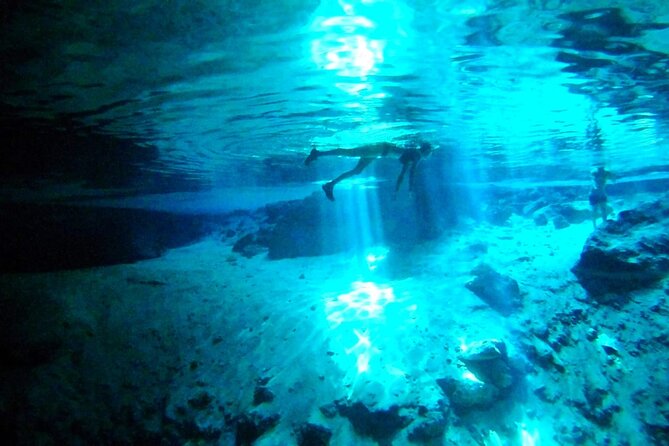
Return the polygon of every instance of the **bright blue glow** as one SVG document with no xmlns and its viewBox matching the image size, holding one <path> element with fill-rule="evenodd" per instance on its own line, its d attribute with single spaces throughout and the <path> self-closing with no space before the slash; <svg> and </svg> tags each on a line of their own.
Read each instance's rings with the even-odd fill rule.
<svg viewBox="0 0 669 446">
<path fill-rule="evenodd" d="M 535 426 L 531 427 L 525 422 L 516 423 L 518 431 L 519 442 L 511 441 L 507 443 L 504 443 L 498 433 L 494 430 L 490 430 L 486 439 L 484 439 L 484 444 L 487 446 L 500 446 L 504 444 L 519 444 L 522 446 L 536 446 L 541 444 L 541 437 L 539 429 Z"/>
<path fill-rule="evenodd" d="M 468 370 L 462 373 L 462 378 L 469 381 L 479 384 L 484 384 L 484 382 L 479 379 L 475 374 Z"/>
<path fill-rule="evenodd" d="M 402 2 L 395 0 L 324 0 L 314 15 L 310 29 L 314 36 L 311 42 L 311 57 L 318 68 L 335 74 L 345 81 L 333 82 L 337 87 L 353 95 L 357 95 L 373 90 L 372 84 L 368 81 L 368 77 L 380 73 L 383 64 L 388 62 L 387 55 L 392 54 L 394 59 L 398 59 L 398 48 L 407 44 L 409 10 Z M 374 92 L 377 96 L 382 93 Z"/>
<path fill-rule="evenodd" d="M 345 338 L 355 340 L 353 344 L 345 348 L 345 355 L 355 357 L 355 368 L 358 375 L 370 371 L 370 362 L 374 354 L 380 353 L 373 341 L 369 321 L 383 321 L 385 317 L 384 312 L 387 305 L 395 302 L 395 296 L 392 288 L 378 285 L 372 282 L 353 282 L 352 291 L 341 294 L 334 300 L 326 302 L 327 320 L 331 323 L 332 331 L 341 327 L 345 329 Z M 354 337 L 349 336 L 352 332 Z"/>
<path fill-rule="evenodd" d="M 413 343 L 409 341 L 410 333 L 414 333 L 420 307 L 407 290 L 397 291 L 394 287 L 371 281 L 353 281 L 345 290 L 326 296 L 324 308 L 329 327 L 328 337 L 332 351 L 337 352 L 331 357 L 344 372 L 343 385 L 349 390 L 348 397 L 351 398 L 355 394 L 362 396 L 367 394 L 370 383 L 380 383 L 385 389 L 407 389 L 407 376 L 417 365 L 407 355 L 407 350 L 412 348 Z"/>
<path fill-rule="evenodd" d="M 346 355 L 355 354 L 356 356 L 356 367 L 359 375 L 369 370 L 369 362 L 372 350 L 372 344 L 370 340 L 368 331 L 361 332 L 354 328 L 354 333 L 358 340 L 354 346 L 346 350 Z"/>
<path fill-rule="evenodd" d="M 312 58 L 319 68 L 336 72 L 339 76 L 363 78 L 368 75 L 376 72 L 376 65 L 383 61 L 383 51 L 385 44 L 384 40 L 371 38 L 367 35 L 369 30 L 375 28 L 375 23 L 366 17 L 357 15 L 347 11 L 353 11 L 352 5 L 342 5 L 342 13 L 347 14 L 328 17 L 319 17 L 314 24 L 313 28 L 321 33 L 321 37 L 313 40 L 311 48 Z"/>
<path fill-rule="evenodd" d="M 354 282 L 352 285 L 353 290 L 347 293 L 340 294 L 337 299 L 326 303 L 327 319 L 336 327 L 341 324 L 347 322 L 381 318 L 386 305 L 395 301 L 394 293 L 392 288 L 378 285 L 372 282 Z"/>
<path fill-rule="evenodd" d="M 526 425 L 526 423 L 519 423 L 518 427 L 520 435 L 521 445 L 524 446 L 535 446 L 540 444 L 540 434 L 537 428 L 532 429 L 531 433 L 530 430 L 531 428 Z"/>
<path fill-rule="evenodd" d="M 363 277 L 369 273 L 370 269 L 366 258 L 369 253 L 381 254 L 377 248 L 369 248 L 385 242 L 379 207 L 378 191 L 376 187 L 376 181 L 368 177 L 367 179 L 361 178 L 348 179 L 338 185 L 339 190 L 336 220 L 337 235 L 341 241 L 354 255 L 354 261 L 358 269 L 358 278 Z M 374 165 L 368 167 L 369 174 L 374 174 Z"/>
<path fill-rule="evenodd" d="M 385 247 L 377 247 L 375 248 L 371 248 L 368 252 L 365 258 L 369 271 L 375 271 L 378 267 L 381 262 L 385 260 L 388 253 L 389 249 Z"/>
</svg>

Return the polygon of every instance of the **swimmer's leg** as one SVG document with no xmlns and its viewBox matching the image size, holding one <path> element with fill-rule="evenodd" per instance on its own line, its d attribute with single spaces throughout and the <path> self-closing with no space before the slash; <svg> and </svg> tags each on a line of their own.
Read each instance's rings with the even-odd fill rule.
<svg viewBox="0 0 669 446">
<path fill-rule="evenodd" d="M 322 186 L 322 188 L 327 198 L 331 201 L 335 201 L 333 193 L 335 182 L 331 181 L 326 183 Z"/>
<path fill-rule="evenodd" d="M 604 202 L 600 204 L 600 209 L 602 221 L 602 223 L 605 223 L 607 221 L 608 213 L 607 205 L 607 201 L 604 201 Z"/>
<path fill-rule="evenodd" d="M 341 148 L 329 150 L 322 151 L 314 148 L 307 157 L 304 162 L 305 165 L 310 165 L 314 161 L 319 158 L 323 156 L 335 156 L 358 157 L 362 157 L 366 155 L 366 151 L 359 149 L 341 149 Z"/>
<path fill-rule="evenodd" d="M 354 168 L 349 171 L 343 173 L 333 180 L 327 183 L 322 186 L 327 198 L 332 201 L 334 201 L 333 189 L 336 184 L 345 179 L 358 174 L 362 172 L 375 158 L 360 158 L 360 159 Z"/>
</svg>

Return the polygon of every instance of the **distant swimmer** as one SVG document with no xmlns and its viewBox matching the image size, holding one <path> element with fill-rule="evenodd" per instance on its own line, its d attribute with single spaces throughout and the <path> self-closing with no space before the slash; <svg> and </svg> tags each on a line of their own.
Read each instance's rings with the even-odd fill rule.
<svg viewBox="0 0 669 446">
<path fill-rule="evenodd" d="M 613 175 L 602 166 L 600 166 L 591 172 L 593 180 L 593 187 L 589 195 L 589 200 L 592 210 L 593 227 L 596 227 L 596 222 L 598 217 L 602 217 L 602 223 L 606 222 L 608 213 L 608 197 L 606 193 L 606 184 L 608 180 L 613 178 Z"/>
<path fill-rule="evenodd" d="M 322 188 L 326 196 L 329 200 L 334 201 L 334 188 L 336 184 L 345 179 L 361 173 L 366 167 L 376 159 L 389 156 L 396 156 L 402 165 L 402 169 L 398 176 L 396 183 L 395 192 L 399 191 L 405 175 L 409 170 L 409 190 L 412 191 L 413 189 L 416 166 L 420 160 L 429 156 L 432 151 L 432 146 L 426 142 L 421 143 L 419 148 L 403 148 L 391 143 L 383 142 L 374 144 L 364 145 L 356 148 L 346 149 L 341 148 L 324 151 L 313 149 L 305 160 L 305 165 L 309 165 L 318 158 L 325 156 L 335 156 L 358 157 L 359 161 L 355 167 L 323 185 Z"/>
</svg>

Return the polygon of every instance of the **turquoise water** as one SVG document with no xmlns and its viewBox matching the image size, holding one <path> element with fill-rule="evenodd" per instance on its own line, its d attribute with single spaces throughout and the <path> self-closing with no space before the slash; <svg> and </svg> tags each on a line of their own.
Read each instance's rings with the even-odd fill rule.
<svg viewBox="0 0 669 446">
<path fill-rule="evenodd" d="M 280 446 L 505 445 L 669 445 L 669 396 L 667 189 L 669 180 L 669 2 L 663 0 L 122 0 L 106 2 L 38 0 L 0 3 L 0 419 L 0 436 L 12 444 L 179 444 Z M 359 161 L 342 156 L 305 158 L 334 148 L 354 149 L 386 141 L 399 151 L 428 141 L 435 150 L 417 165 L 414 191 L 408 193 L 409 177 L 394 191 L 401 163 L 383 158 L 337 185 L 332 203 L 321 187 Z M 604 204 L 589 201 L 596 166 L 609 173 Z"/>
</svg>

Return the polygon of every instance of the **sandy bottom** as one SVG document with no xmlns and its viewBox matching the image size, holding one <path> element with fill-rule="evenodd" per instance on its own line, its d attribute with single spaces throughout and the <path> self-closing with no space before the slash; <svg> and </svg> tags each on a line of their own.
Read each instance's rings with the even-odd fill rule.
<svg viewBox="0 0 669 446">
<path fill-rule="evenodd" d="M 444 438 L 434 444 L 495 444 L 491 431 L 496 431 L 502 444 L 637 444 L 644 435 L 644 420 L 655 415 L 643 413 L 642 391 L 666 374 L 667 350 L 652 339 L 667 331 L 667 312 L 640 317 L 665 294 L 661 288 L 636 294 L 623 309 L 599 305 L 589 300 L 570 272 L 592 227 L 589 222 L 559 230 L 514 217 L 509 226 L 467 225 L 443 235 L 439 240 L 401 252 L 381 247 L 371 248 L 367 256 L 342 255 L 269 261 L 261 255 L 248 259 L 231 253 L 231 243 L 215 237 L 171 252 L 159 259 L 134 264 L 59 273 L 2 277 L 5 286 L 42 289 L 67 304 L 67 348 L 54 362 L 39 368 L 31 379 L 51 385 L 34 387 L 29 401 L 51 400 L 35 410 L 45 413 L 65 411 L 82 422 L 107 416 L 105 406 L 124 407 L 149 427 L 166 415 L 174 420 L 189 412 L 200 428 L 223 428 L 218 444 L 234 444 L 234 433 L 224 429 L 225 419 L 250 412 L 281 415 L 280 423 L 257 441 L 258 445 L 295 445 L 295 428 L 308 421 L 331 429 L 333 445 L 375 445 L 376 441 L 358 436 L 347 419 L 337 416 L 328 419 L 319 408 L 340 399 L 364 402 L 369 408 L 386 408 L 394 405 L 436 407 L 444 395 L 435 380 L 457 371 L 454 359 L 462 344 L 492 338 L 504 340 L 512 357 L 525 364 L 524 377 L 513 396 L 489 410 L 474 411 L 464 416 L 451 415 Z M 523 296 L 523 309 L 510 317 L 500 316 L 465 287 L 480 261 L 517 280 Z M 552 335 L 567 337 L 556 357 L 564 369 L 534 364 L 526 357 L 527 346 L 540 340 L 534 334 L 548 330 Z M 617 407 L 610 422 L 602 426 L 583 416 L 584 394 L 592 387 L 603 390 Z M 254 390 L 264 378 L 274 400 L 253 406 Z M 616 344 L 617 354 L 613 357 L 587 333 L 593 328 Z M 561 321 L 576 309 L 584 311 L 585 318 L 571 324 Z M 212 402 L 198 407 L 191 402 L 205 393 Z M 392 444 L 408 444 L 406 431 L 399 432 Z M 82 410 L 88 405 L 99 408 L 97 414 Z M 156 405 L 154 414 L 144 408 Z M 642 350 L 637 343 L 652 344 Z"/>
</svg>

